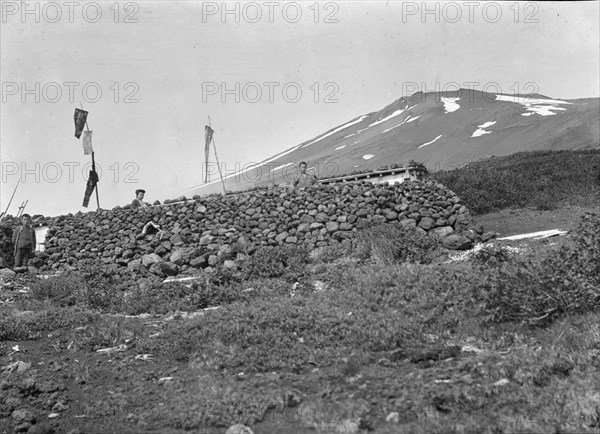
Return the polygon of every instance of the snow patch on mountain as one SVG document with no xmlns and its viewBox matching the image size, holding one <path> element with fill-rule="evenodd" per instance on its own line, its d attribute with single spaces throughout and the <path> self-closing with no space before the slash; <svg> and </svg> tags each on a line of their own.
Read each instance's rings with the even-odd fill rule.
<svg viewBox="0 0 600 434">
<path fill-rule="evenodd" d="M 362 121 L 363 119 L 367 117 L 367 115 L 362 116 L 356 120 L 347 123 L 324 135 L 301 147 L 303 147 L 303 148 L 313 144 L 327 137 L 348 127 L 358 123 Z"/>
<path fill-rule="evenodd" d="M 561 104 L 573 104 L 566 101 L 549 99 L 533 98 L 505 95 L 496 95 L 496 100 L 499 101 L 515 102 L 525 106 L 529 113 L 523 113 L 522 116 L 529 116 L 534 113 L 543 116 L 547 116 L 556 115 L 555 111 L 564 111 L 567 109 L 557 106 Z"/>
<path fill-rule="evenodd" d="M 549 116 L 558 114 L 552 111 L 554 110 L 558 110 L 565 111 L 566 109 L 561 107 L 551 106 L 553 105 L 547 106 L 542 105 L 528 106 L 526 105 L 527 109 L 531 112 L 536 113 L 542 116 Z"/>
<path fill-rule="evenodd" d="M 573 104 L 566 101 L 550 99 L 530 98 L 508 95 L 496 95 L 496 100 L 499 101 L 516 102 L 524 105 L 550 104 L 556 105 L 557 104 Z"/>
<path fill-rule="evenodd" d="M 403 109 L 400 109 L 395 111 L 391 114 L 369 125 L 368 127 L 374 126 L 382 123 L 394 117 L 398 116 L 407 110 L 407 109 L 408 106 Z"/>
<path fill-rule="evenodd" d="M 441 99 L 444 105 L 445 113 L 448 113 L 453 112 L 459 109 L 460 105 L 455 102 L 461 99 L 459 97 L 453 98 L 448 98 L 442 97 Z"/>
<path fill-rule="evenodd" d="M 406 123 L 407 119 L 406 118 L 403 122 L 395 126 L 390 128 L 383 131 L 382 134 L 387 132 L 400 126 L 401 126 Z"/>
<path fill-rule="evenodd" d="M 495 124 L 496 124 L 496 121 L 490 121 L 478 126 L 478 129 L 474 132 L 473 133 L 471 137 L 478 137 L 487 134 L 491 134 L 491 131 L 486 131 L 485 128 L 486 128 Z"/>
<path fill-rule="evenodd" d="M 421 145 L 416 149 L 418 149 L 433 143 L 442 137 L 442 135 L 438 135 L 436 138 L 429 142 L 425 143 Z"/>
</svg>

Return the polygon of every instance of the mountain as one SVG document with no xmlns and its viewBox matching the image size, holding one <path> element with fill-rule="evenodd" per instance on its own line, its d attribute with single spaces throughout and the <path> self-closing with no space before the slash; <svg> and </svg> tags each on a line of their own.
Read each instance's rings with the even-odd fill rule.
<svg viewBox="0 0 600 434">
<path fill-rule="evenodd" d="M 492 156 L 503 156 L 522 151 L 600 148 L 600 98 L 557 100 L 541 95 L 510 95 L 487 93 L 475 90 L 461 89 L 454 92 L 420 92 L 399 99 L 379 111 L 359 116 L 316 137 L 284 151 L 264 161 L 240 176 L 229 176 L 225 180 L 227 190 L 238 191 L 273 182 L 277 184 L 290 181 L 297 176 L 297 163 L 307 161 L 314 174 L 321 178 L 332 177 L 368 169 L 374 169 L 394 163 L 401 164 L 412 160 L 424 163 L 430 171 L 448 170 Z M 222 192 L 221 183 L 218 179 L 210 183 L 198 185 L 181 193 L 188 196 Z"/>
</svg>

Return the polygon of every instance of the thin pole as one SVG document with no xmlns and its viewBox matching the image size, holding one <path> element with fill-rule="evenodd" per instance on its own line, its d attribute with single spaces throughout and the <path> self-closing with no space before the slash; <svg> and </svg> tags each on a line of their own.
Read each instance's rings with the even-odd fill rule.
<svg viewBox="0 0 600 434">
<path fill-rule="evenodd" d="M 222 185 L 223 189 L 223 194 L 226 195 L 226 191 L 225 184 L 222 174 L 220 164 L 218 158 L 216 146 L 216 143 L 214 139 L 214 134 L 213 134 L 212 138 L 213 148 L 214 146 L 215 157 L 217 164 Z M 212 129 L 211 125 L 210 116 L 208 117 L 209 121 L 209 127 Z"/>
<path fill-rule="evenodd" d="M 17 189 L 21 181 L 20 177 L 17 184 L 18 185 L 16 185 L 10 200 L 6 209 L 0 218 L 0 219 L 4 217 L 6 214 L 11 204 Z"/>
<path fill-rule="evenodd" d="M 99 200 L 98 183 L 99 182 L 96 182 L 95 189 L 96 198 L 97 202 L 97 213 L 100 209 Z M 92 151 L 92 158 L 91 156 L 92 162 L 92 166 L 95 172 L 95 166 L 94 151 Z M 85 125 L 88 132 L 90 131 L 87 121 L 86 117 Z M 80 104 L 83 111 L 83 106 L 80 100 Z"/>
<path fill-rule="evenodd" d="M 28 203 L 28 200 L 22 202 L 21 207 L 20 205 L 19 210 L 17 214 L 17 217 L 21 217 L 23 214 L 26 207 Z"/>
<path fill-rule="evenodd" d="M 96 196 L 97 202 L 97 212 L 100 211 L 99 199 L 98 186 L 98 182 L 96 182 L 95 189 Z M 92 166 L 94 169 L 95 171 L 95 163 L 94 156 L 94 152 L 92 152 Z"/>
<path fill-rule="evenodd" d="M 209 151 L 210 149 L 209 144 L 205 143 L 205 171 L 204 184 L 208 183 L 209 179 L 208 166 L 209 168 Z M 206 139 L 206 134 L 208 133 L 205 127 L 205 141 Z M 209 129 L 210 127 L 210 116 L 208 116 L 209 122 Z"/>
</svg>

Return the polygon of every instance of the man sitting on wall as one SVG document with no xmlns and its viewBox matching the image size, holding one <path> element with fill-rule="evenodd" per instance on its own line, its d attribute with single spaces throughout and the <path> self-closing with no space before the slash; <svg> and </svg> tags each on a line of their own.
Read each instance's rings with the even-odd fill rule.
<svg viewBox="0 0 600 434">
<path fill-rule="evenodd" d="M 147 205 L 143 200 L 145 194 L 145 190 L 141 189 L 135 190 L 136 198 L 132 201 L 131 206 L 132 209 L 143 208 L 148 207 L 148 203 Z"/>
<path fill-rule="evenodd" d="M 299 188 L 309 186 L 314 184 L 317 182 L 317 178 L 314 175 L 307 173 L 307 163 L 303 161 L 299 163 L 300 175 L 293 181 L 292 186 L 295 188 Z"/>
</svg>

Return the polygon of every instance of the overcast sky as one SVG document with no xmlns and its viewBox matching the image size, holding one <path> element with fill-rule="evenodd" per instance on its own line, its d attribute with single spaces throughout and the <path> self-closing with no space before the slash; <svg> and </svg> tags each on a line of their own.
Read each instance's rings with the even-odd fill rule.
<svg viewBox="0 0 600 434">
<path fill-rule="evenodd" d="M 101 175 L 99 194 L 102 209 L 130 203 L 137 187 L 147 189 L 146 201 L 165 200 L 203 182 L 204 126 L 211 119 L 219 159 L 228 172 L 258 162 L 358 116 L 376 110 L 413 91 L 454 90 L 457 85 L 508 94 L 534 92 L 560 99 L 599 97 L 599 2 L 468 2 L 432 3 L 389 1 L 349 2 L 216 2 L 27 2 L 1 1 L 1 76 L 0 135 L 2 170 L 0 209 L 4 212 L 18 179 L 22 180 L 8 213 L 15 215 L 21 202 L 28 200 L 27 213 L 53 215 L 96 209 L 95 195 L 87 209 L 81 206 L 91 157 L 83 154 L 82 141 L 74 137 L 73 111 L 77 106 L 89 111 L 88 122 Z"/>
</svg>

